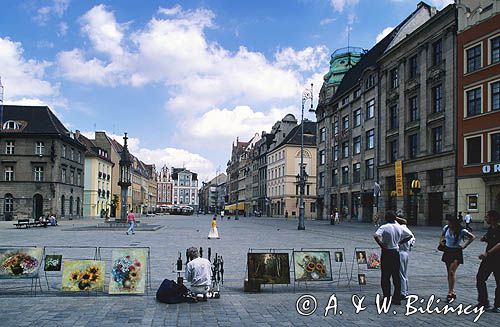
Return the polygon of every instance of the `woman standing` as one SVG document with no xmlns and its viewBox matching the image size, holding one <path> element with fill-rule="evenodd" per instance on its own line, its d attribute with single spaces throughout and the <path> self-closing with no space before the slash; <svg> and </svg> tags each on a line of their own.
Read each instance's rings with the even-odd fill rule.
<svg viewBox="0 0 500 327">
<path fill-rule="evenodd" d="M 216 221 L 217 216 L 215 215 L 212 220 L 211 227 L 211 229 L 208 236 L 208 240 L 209 239 L 215 238 L 218 239 L 220 238 L 218 233 L 217 226 L 217 219 Z"/>
<path fill-rule="evenodd" d="M 133 209 L 131 209 L 127 216 L 127 221 L 129 225 L 129 229 L 126 233 L 128 236 L 130 231 L 133 234 L 135 234 L 135 225 L 136 221 L 135 220 L 135 216 L 133 212 Z"/>
<path fill-rule="evenodd" d="M 458 265 L 463 264 L 463 250 L 475 239 L 474 235 L 461 226 L 457 218 L 447 214 L 448 225 L 444 226 L 440 240 L 440 244 L 444 245 L 442 260 L 446 265 L 448 276 L 447 275 L 448 283 L 448 290 L 447 301 L 450 302 L 456 298 L 455 284 L 456 282 L 456 272 Z M 461 243 L 464 238 L 468 240 L 462 245 Z"/>
</svg>

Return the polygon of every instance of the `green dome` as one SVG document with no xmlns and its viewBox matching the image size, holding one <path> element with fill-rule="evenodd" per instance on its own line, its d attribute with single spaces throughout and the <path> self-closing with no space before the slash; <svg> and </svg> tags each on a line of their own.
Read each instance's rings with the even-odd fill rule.
<svg viewBox="0 0 500 327">
<path fill-rule="evenodd" d="M 346 72 L 360 61 L 361 57 L 365 52 L 362 48 L 352 47 L 347 47 L 340 49 L 336 50 L 331 56 L 330 63 L 330 69 L 328 73 L 324 75 L 324 80 L 325 84 L 332 85 L 339 85 Z"/>
</svg>

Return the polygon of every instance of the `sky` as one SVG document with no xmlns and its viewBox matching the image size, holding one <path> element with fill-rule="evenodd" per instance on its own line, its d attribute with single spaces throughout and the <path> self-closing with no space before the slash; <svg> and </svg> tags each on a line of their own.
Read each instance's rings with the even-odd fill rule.
<svg viewBox="0 0 500 327">
<path fill-rule="evenodd" d="M 300 120 L 301 94 L 313 82 L 314 106 L 325 75 L 328 71 L 330 54 L 337 49 L 350 45 L 369 49 L 416 8 L 418 1 L 406 0 L 224 0 L 150 1 L 2 0 L 0 27 L 0 75 L 4 91 L 4 104 L 48 105 L 71 131 L 79 130 L 92 139 L 95 131 L 105 131 L 120 141 L 124 132 L 128 132 L 131 152 L 145 163 L 171 167 L 184 167 L 198 173 L 202 181 L 208 180 L 225 171 L 234 140 L 246 141 L 263 131 L 269 132 L 273 124 L 290 112 Z M 446 0 L 428 0 L 439 9 L 454 1 Z M 306 112 L 305 117 L 315 121 L 314 115 Z"/>
</svg>

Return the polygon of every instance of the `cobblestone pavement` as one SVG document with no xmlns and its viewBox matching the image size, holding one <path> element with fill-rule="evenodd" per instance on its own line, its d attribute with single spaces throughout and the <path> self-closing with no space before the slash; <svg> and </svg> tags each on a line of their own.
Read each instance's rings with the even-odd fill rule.
<svg viewBox="0 0 500 327">
<path fill-rule="evenodd" d="M 406 317 L 405 312 L 421 307 L 424 311 L 430 296 L 445 297 L 447 290 L 445 267 L 436 248 L 440 232 L 437 227 L 412 227 L 418 241 L 410 255 L 409 272 L 411 293 L 418 294 L 424 303 L 416 302 L 407 308 L 404 301 L 402 306 L 393 306 L 388 313 L 377 314 L 375 296 L 379 290 L 379 271 L 362 269 L 360 273 L 366 274 L 367 286 L 357 286 L 358 266 L 352 264 L 354 248 L 376 248 L 372 235 L 376 228 L 369 224 L 345 223 L 333 226 L 326 221 L 306 221 L 306 231 L 297 231 L 297 220 L 274 218 L 244 218 L 218 221 L 220 240 L 207 240 L 211 216 L 167 216 L 141 217 L 141 221 L 164 226 L 156 231 L 138 231 L 135 235 L 125 236 L 125 230 L 74 230 L 80 227 L 96 224 L 95 220 L 64 221 L 57 227 L 15 230 L 10 222 L 0 222 L 0 245 L 37 246 L 151 246 L 152 290 L 143 296 L 112 296 L 102 293 L 92 296 L 59 292 L 60 277 L 48 278 L 49 291 L 43 273 L 41 279 L 42 293 L 30 297 L 30 281 L 0 280 L 0 326 L 113 326 L 117 325 L 146 326 L 322 326 L 326 325 L 345 326 L 400 325 L 427 326 L 469 326 L 480 313 L 461 314 L 415 313 Z M 267 286 L 259 294 L 243 293 L 243 283 L 246 273 L 246 255 L 249 249 L 271 249 L 332 248 L 346 248 L 346 265 L 342 267 L 341 281 L 315 283 Z M 164 278 L 175 279 L 174 264 L 180 250 L 183 254 L 188 246 L 203 246 L 205 258 L 208 246 L 212 248 L 212 254 L 222 254 L 225 261 L 225 274 L 221 298 L 200 303 L 167 305 L 155 302 L 154 293 Z M 479 263 L 477 256 L 486 245 L 476 240 L 464 253 L 465 264 L 458 268 L 457 301 L 452 306 L 476 304 L 475 276 Z M 298 315 L 296 308 L 297 299 L 306 294 L 314 296 L 317 301 L 317 310 L 309 316 Z M 498 326 L 500 315 L 486 312 L 473 325 L 484 326 Z M 365 310 L 356 314 L 351 300 L 353 296 L 364 297 Z M 324 317 L 325 309 L 333 293 L 338 303 L 337 311 L 331 309 Z M 73 256 L 82 257 L 90 254 L 74 250 L 72 254 L 62 253 L 67 257 Z M 347 265 L 348 275 L 353 267 L 353 281 L 348 285 L 345 269 Z M 491 296 L 494 287 L 492 275 L 488 284 Z M 437 298 L 429 308 L 443 307 L 444 303 L 436 304 Z M 333 265 L 335 279 L 339 266 Z M 475 236 L 481 236 L 485 231 L 479 231 Z"/>
</svg>

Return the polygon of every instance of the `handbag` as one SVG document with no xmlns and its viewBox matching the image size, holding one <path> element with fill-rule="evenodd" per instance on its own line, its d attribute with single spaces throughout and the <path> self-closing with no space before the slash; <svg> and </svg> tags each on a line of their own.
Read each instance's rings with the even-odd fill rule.
<svg viewBox="0 0 500 327">
<path fill-rule="evenodd" d="M 438 251 L 444 252 L 446 248 L 446 245 L 442 242 L 440 242 L 437 248 Z"/>
</svg>

